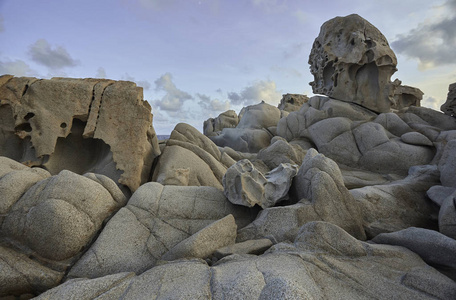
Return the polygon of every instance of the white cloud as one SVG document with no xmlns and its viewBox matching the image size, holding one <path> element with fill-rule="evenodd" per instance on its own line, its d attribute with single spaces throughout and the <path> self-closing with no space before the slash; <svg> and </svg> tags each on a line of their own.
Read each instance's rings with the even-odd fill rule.
<svg viewBox="0 0 456 300">
<path fill-rule="evenodd" d="M 418 60 L 420 69 L 423 70 L 435 67 L 456 63 L 456 0 L 450 0 L 438 7 L 433 8 L 439 16 L 430 20 L 426 20 L 417 27 L 405 34 L 398 35 L 391 45 L 396 52 Z M 442 9 L 445 13 L 441 15 Z"/>
<path fill-rule="evenodd" d="M 7 74 L 18 76 L 34 76 L 35 72 L 31 69 L 29 65 L 24 62 L 24 61 L 20 60 L 10 61 L 12 60 L 8 60 L 4 61 L 0 61 L 0 75 Z"/>
<path fill-rule="evenodd" d="M 57 46 L 53 48 L 51 46 L 45 39 L 39 39 L 33 44 L 29 47 L 28 55 L 29 54 L 32 60 L 39 64 L 43 65 L 49 68 L 54 70 L 58 70 L 67 67 L 71 67 L 75 66 L 79 64 L 79 62 L 71 57 L 67 50 L 62 46 Z"/>
<path fill-rule="evenodd" d="M 107 77 L 105 69 L 103 67 L 99 67 L 97 70 L 95 77 L 98 78 L 105 78 Z"/>
<path fill-rule="evenodd" d="M 442 106 L 442 101 L 438 101 L 436 98 L 432 97 L 427 97 L 427 98 L 421 101 L 421 106 L 422 106 L 434 109 L 439 111 L 440 109 L 441 104 Z"/>
<path fill-rule="evenodd" d="M 245 87 L 240 93 L 232 92 L 228 93 L 228 97 L 231 101 L 231 103 L 237 105 L 237 104 L 248 105 L 254 104 L 263 101 L 273 105 L 277 105 L 283 95 L 277 90 L 276 83 L 270 79 L 266 81 L 258 81 L 249 86 Z"/>
<path fill-rule="evenodd" d="M 308 22 L 310 18 L 309 14 L 301 10 L 297 10 L 297 11 L 293 13 L 294 17 L 301 23 L 304 24 Z"/>
<path fill-rule="evenodd" d="M 175 85 L 172 80 L 172 76 L 170 73 L 166 73 L 154 82 L 156 87 L 155 90 L 158 91 L 163 91 L 167 93 L 160 100 L 156 100 L 152 103 L 157 106 L 161 109 L 170 112 L 175 112 L 180 111 L 185 101 L 193 99 L 193 98 L 190 94 L 179 89 Z"/>
<path fill-rule="evenodd" d="M 218 99 L 212 99 L 208 96 L 203 94 L 196 93 L 198 94 L 196 94 L 200 100 L 198 103 L 207 113 L 216 112 L 223 112 L 230 109 L 230 103 L 228 100 L 224 101 L 222 101 Z"/>
</svg>

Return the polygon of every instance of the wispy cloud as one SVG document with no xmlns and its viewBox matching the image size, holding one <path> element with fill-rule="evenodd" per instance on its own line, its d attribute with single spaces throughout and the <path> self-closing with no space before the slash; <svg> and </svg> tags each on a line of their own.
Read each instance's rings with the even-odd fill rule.
<svg viewBox="0 0 456 300">
<path fill-rule="evenodd" d="M 105 69 L 103 67 L 99 67 L 97 70 L 95 77 L 98 78 L 105 78 L 107 77 Z"/>
<path fill-rule="evenodd" d="M 8 59 L 4 61 L 0 61 L 0 75 L 7 74 L 18 76 L 35 76 L 36 72 L 32 70 L 28 64 L 21 60 L 16 60 L 12 61 Z"/>
<path fill-rule="evenodd" d="M 423 22 L 416 28 L 405 34 L 397 35 L 396 40 L 391 43 L 393 49 L 398 53 L 403 54 L 411 58 L 418 59 L 420 69 L 423 70 L 439 66 L 456 63 L 456 0 L 450 0 L 441 6 L 433 8 L 436 10 L 445 11 L 446 15 Z"/>
<path fill-rule="evenodd" d="M 277 90 L 276 83 L 270 79 L 266 81 L 259 81 L 255 82 L 251 85 L 244 88 L 240 93 L 234 92 L 228 93 L 228 97 L 232 104 L 237 105 L 249 105 L 264 101 L 270 104 L 276 105 L 280 101 L 281 97 L 281 93 Z"/>
<path fill-rule="evenodd" d="M 185 101 L 193 99 L 193 97 L 188 93 L 177 88 L 173 81 L 172 75 L 170 73 L 166 73 L 159 78 L 154 82 L 156 87 L 155 88 L 156 91 L 163 91 L 167 93 L 161 98 L 163 99 L 153 101 L 153 104 L 163 110 L 170 112 L 175 112 L 180 111 Z"/>
<path fill-rule="evenodd" d="M 291 68 L 283 67 L 276 65 L 275 65 L 270 68 L 272 72 L 275 72 L 280 73 L 285 75 L 285 77 L 302 77 L 302 73 L 295 69 L 296 68 Z"/>
<path fill-rule="evenodd" d="M 78 60 L 73 59 L 66 49 L 62 46 L 57 46 L 53 48 L 46 39 L 39 39 L 33 44 L 29 47 L 28 53 L 33 61 L 54 70 L 58 70 L 67 67 L 73 67 L 79 64 Z"/>
</svg>

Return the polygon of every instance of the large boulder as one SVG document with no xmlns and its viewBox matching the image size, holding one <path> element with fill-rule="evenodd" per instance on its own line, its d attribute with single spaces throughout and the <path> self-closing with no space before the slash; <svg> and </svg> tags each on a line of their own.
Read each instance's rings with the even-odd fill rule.
<svg viewBox="0 0 456 300">
<path fill-rule="evenodd" d="M 141 273 L 155 265 L 160 258 L 175 246 L 210 224 L 230 214 L 234 216 L 238 228 L 242 228 L 252 221 L 256 214 L 255 210 L 230 204 L 221 191 L 213 187 L 199 187 L 165 186 L 155 182 L 143 184 L 134 194 L 126 206 L 119 210 L 107 224 L 93 245 L 74 266 L 69 273 L 69 277 L 84 277 L 93 278 L 121 272 L 130 272 Z"/>
<path fill-rule="evenodd" d="M 274 241 L 292 241 L 296 236 L 300 227 L 308 222 L 315 221 L 324 221 L 333 223 L 343 228 L 358 239 L 365 239 L 365 233 L 362 224 L 362 216 L 357 202 L 345 187 L 342 175 L 336 163 L 323 155 L 318 153 L 314 149 L 310 149 L 306 155 L 291 188 L 292 197 L 301 201 L 292 205 L 268 208 L 261 211 L 255 221 L 239 231 L 237 241 L 243 241 L 251 239 L 269 238 Z"/>
<path fill-rule="evenodd" d="M 391 107 L 394 103 L 394 94 L 397 84 L 391 82 L 390 78 L 396 70 L 397 60 L 395 54 L 389 46 L 388 41 L 376 27 L 358 15 L 354 14 L 344 17 L 336 17 L 324 23 L 321 27 L 319 36 L 315 40 L 309 58 L 310 70 L 315 79 L 311 83 L 314 94 L 323 94 L 336 99 L 356 103 L 371 110 L 378 112 L 389 112 Z"/>
<path fill-rule="evenodd" d="M 0 149 L 0 154 L 28 164 L 30 166 L 44 166 L 54 175 L 65 169 L 81 174 L 89 171 L 103 174 L 134 191 L 149 178 L 153 160 L 160 153 L 156 136 L 152 124 L 151 106 L 143 98 L 142 89 L 132 82 L 97 79 L 83 79 L 55 78 L 48 80 L 39 80 L 35 78 L 16 77 L 5 75 L 0 77 Z"/>
<path fill-rule="evenodd" d="M 210 118 L 204 122 L 203 127 L 203 131 L 204 135 L 209 136 L 213 136 L 218 134 L 225 128 L 233 128 L 237 126 L 239 122 L 239 118 L 234 110 L 229 110 L 220 114 L 215 118 Z"/>
<path fill-rule="evenodd" d="M 456 283 L 426 264 L 418 255 L 403 247 L 365 243 L 355 239 L 342 229 L 334 225 L 323 222 L 311 222 L 302 227 L 294 242 L 275 245 L 261 256 L 249 255 L 233 255 L 223 258 L 211 267 L 201 260 L 179 260 L 157 266 L 137 276 L 132 273 L 120 273 L 93 279 L 84 278 L 69 280 L 63 284 L 40 295 L 37 299 L 69 299 L 76 294 L 91 299 L 101 296 L 107 299 L 261 299 L 395 299 L 399 297 L 405 299 L 454 299 L 456 295 Z"/>
<path fill-rule="evenodd" d="M 439 182 L 439 173 L 436 166 L 429 165 L 427 166 L 418 166 L 410 168 L 410 174 L 404 179 L 380 185 L 368 186 L 350 190 L 350 192 L 358 204 L 362 213 L 364 221 L 363 225 L 366 231 L 368 238 L 372 238 L 381 233 L 398 231 L 413 226 L 433 229 L 437 229 L 437 223 L 438 207 L 425 195 L 428 189 Z"/>
<path fill-rule="evenodd" d="M 38 181 L 24 193 L 24 194 L 5 210 L 6 214 L 0 228 L 0 238 L 2 242 L 14 246 L 18 246 L 25 251 L 32 253 L 35 259 L 44 262 L 58 269 L 63 269 L 70 265 L 81 251 L 85 250 L 100 229 L 104 220 L 126 203 L 126 199 L 115 184 L 108 178 L 102 175 L 106 186 L 111 185 L 111 193 L 101 183 L 84 176 L 78 175 L 69 171 L 62 171 L 58 174 Z M 15 190 L 16 186 L 2 187 L 4 194 L 10 194 L 9 189 Z M 0 187 L 3 180 L 8 180 L 8 174 L 0 178 Z M 113 193 L 118 196 L 113 197 Z"/>
<path fill-rule="evenodd" d="M 436 150 L 432 142 L 437 138 L 440 130 L 434 126 L 437 135 L 433 136 L 422 131 L 418 132 L 411 128 L 417 119 L 421 120 L 421 126 L 432 127 L 429 123 L 411 112 L 404 113 L 400 118 L 397 114 L 388 113 L 380 115 L 354 104 L 320 96 L 314 96 L 297 112 L 293 112 L 279 121 L 277 128 L 277 134 L 290 142 L 296 139 L 304 138 L 310 141 L 319 152 L 341 164 L 382 174 L 396 174 L 406 176 L 410 166 L 428 164 L 433 160 Z"/>
<path fill-rule="evenodd" d="M 187 124 L 181 123 L 176 125 L 169 138 L 161 156 L 159 158 L 151 180 L 163 184 L 173 182 L 178 185 L 199 186 L 210 186 L 218 188 L 222 190 L 222 179 L 226 171 L 235 161 L 222 148 L 222 151 L 206 136 L 202 134 L 195 128 Z M 188 178 L 185 182 L 172 177 L 179 177 L 182 169 L 188 169 Z"/>
</svg>

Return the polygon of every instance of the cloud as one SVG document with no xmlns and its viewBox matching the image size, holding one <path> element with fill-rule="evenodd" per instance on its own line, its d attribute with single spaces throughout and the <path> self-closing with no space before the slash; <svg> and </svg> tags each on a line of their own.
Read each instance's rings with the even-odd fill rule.
<svg viewBox="0 0 456 300">
<path fill-rule="evenodd" d="M 251 0 L 254 6 L 261 8 L 261 9 L 267 13 L 275 13 L 282 12 L 287 9 L 287 6 L 286 1 L 276 0 Z"/>
<path fill-rule="evenodd" d="M 303 43 L 299 43 L 292 45 L 286 49 L 283 53 L 284 60 L 285 59 L 289 59 L 298 57 L 308 53 L 308 51 L 306 51 L 306 47 L 308 47 L 308 45 L 306 45 Z"/>
<path fill-rule="evenodd" d="M 29 47 L 29 51 L 28 53 L 33 61 L 54 70 L 58 70 L 67 67 L 73 67 L 79 64 L 79 61 L 72 58 L 65 48 L 62 46 L 57 46 L 53 48 L 51 46 L 45 39 L 39 39 L 33 44 Z"/>
<path fill-rule="evenodd" d="M 202 108 L 208 112 L 223 112 L 230 109 L 230 103 L 228 100 L 224 101 L 222 101 L 218 99 L 212 99 L 208 96 L 203 94 L 196 93 L 197 97 L 201 100 L 198 103 Z"/>
<path fill-rule="evenodd" d="M 103 67 L 99 67 L 97 70 L 95 77 L 98 78 L 106 78 L 107 76 L 106 77 L 106 72 L 104 68 Z"/>
<path fill-rule="evenodd" d="M 304 24 L 308 22 L 309 20 L 309 14 L 301 10 L 297 10 L 297 11 L 293 13 L 293 15 L 300 23 Z"/>
<path fill-rule="evenodd" d="M 175 85 L 172 80 L 172 76 L 170 73 L 166 73 L 154 82 L 156 87 L 155 90 L 158 91 L 165 91 L 166 93 L 161 100 L 157 100 L 153 101 L 153 104 L 163 110 L 170 112 L 175 112 L 180 111 L 185 101 L 193 99 L 191 95 L 179 89 Z"/>
<path fill-rule="evenodd" d="M 232 104 L 236 105 L 240 104 L 245 105 L 249 105 L 264 101 L 270 104 L 276 105 L 280 100 L 282 96 L 280 92 L 276 90 L 276 85 L 274 81 L 269 80 L 267 81 L 258 81 L 249 86 L 245 87 L 240 93 L 232 92 L 228 93 L 228 97 Z"/>
<path fill-rule="evenodd" d="M 4 74 L 8 74 L 18 76 L 32 76 L 36 73 L 30 68 L 30 66 L 23 61 L 21 60 L 9 61 L 11 60 L 8 60 L 4 61 L 0 61 L 0 75 Z"/>
<path fill-rule="evenodd" d="M 133 77 L 131 76 L 127 73 L 125 73 L 122 77 L 123 80 L 135 82 L 137 85 L 141 87 L 145 90 L 149 90 L 151 86 L 151 85 L 148 81 L 144 80 L 137 80 Z"/>
<path fill-rule="evenodd" d="M 435 98 L 431 96 L 421 101 L 421 106 L 422 106 L 434 109 L 435 110 L 440 110 L 440 106 L 442 105 L 444 101 L 440 101 Z"/>
<path fill-rule="evenodd" d="M 426 21 L 422 23 L 416 28 L 405 34 L 397 35 L 396 40 L 391 43 L 392 48 L 398 53 L 403 54 L 411 58 L 418 59 L 419 63 L 419 68 L 423 70 L 435 67 L 456 63 L 456 0 L 451 0 L 440 6 L 433 9 L 442 9 L 446 12 L 452 13 L 440 18 L 434 18 L 430 21 Z"/>
</svg>

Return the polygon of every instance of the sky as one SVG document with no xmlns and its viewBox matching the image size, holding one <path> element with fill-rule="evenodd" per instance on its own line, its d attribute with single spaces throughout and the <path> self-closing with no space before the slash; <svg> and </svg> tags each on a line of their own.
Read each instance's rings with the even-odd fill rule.
<svg viewBox="0 0 456 300">
<path fill-rule="evenodd" d="M 313 42 L 318 35 L 322 24 L 331 18 L 357 13 L 374 25 L 385 35 L 398 59 L 398 70 L 391 79 L 400 79 L 403 84 L 420 88 L 424 93 L 422 106 L 438 109 L 446 99 L 449 84 L 456 81 L 456 0 L 343 0 L 339 1 L 275 0 L 17 0 L 0 0 L 0 74 L 46 78 L 58 76 L 81 78 L 103 78 L 134 81 L 144 89 L 144 98 L 152 105 L 153 125 L 158 135 L 168 135 L 177 123 L 185 122 L 202 131 L 203 121 L 229 109 L 239 112 L 242 107 L 263 101 L 277 106 L 283 94 L 290 93 L 313 95 L 309 82 L 314 81 L 309 69 L 308 59 Z"/>
</svg>

